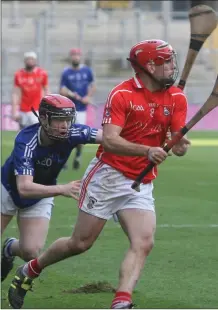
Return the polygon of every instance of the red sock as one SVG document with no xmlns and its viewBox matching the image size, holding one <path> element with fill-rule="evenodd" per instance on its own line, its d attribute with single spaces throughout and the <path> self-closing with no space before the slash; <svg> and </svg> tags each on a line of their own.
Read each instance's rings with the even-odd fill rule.
<svg viewBox="0 0 218 310">
<path fill-rule="evenodd" d="M 131 294 L 127 292 L 117 291 L 114 298 L 112 302 L 111 308 L 114 308 L 116 305 L 117 304 L 121 302 L 127 302 L 131 303 L 132 302 L 132 298 Z"/>
<path fill-rule="evenodd" d="M 35 278 L 39 276 L 42 270 L 40 267 L 39 267 L 37 258 L 32 260 L 28 263 L 28 276 L 31 278 Z"/>
</svg>

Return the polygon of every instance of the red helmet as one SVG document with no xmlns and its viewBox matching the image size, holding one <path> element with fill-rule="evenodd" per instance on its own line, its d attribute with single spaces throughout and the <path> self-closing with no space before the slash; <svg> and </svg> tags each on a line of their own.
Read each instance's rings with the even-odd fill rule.
<svg viewBox="0 0 218 310">
<path fill-rule="evenodd" d="M 81 49 L 77 48 L 73 48 L 71 49 L 70 50 L 69 54 L 70 52 L 70 56 L 75 55 L 80 55 L 81 57 L 82 53 Z"/>
<path fill-rule="evenodd" d="M 178 68 L 176 62 L 176 54 L 171 45 L 163 40 L 158 40 L 154 39 L 152 40 L 148 40 L 142 41 L 132 47 L 130 51 L 129 58 L 127 58 L 131 63 L 132 67 L 136 73 L 143 72 L 153 76 L 147 71 L 146 66 L 148 63 L 152 63 L 157 66 L 164 65 L 165 62 L 173 58 L 175 61 L 175 65 L 174 74 L 173 78 L 170 78 L 170 85 L 166 84 L 163 86 L 169 86 L 173 85 L 178 75 Z"/>
<path fill-rule="evenodd" d="M 75 123 L 76 119 L 76 111 L 75 104 L 68 98 L 64 96 L 57 94 L 50 94 L 43 97 L 40 103 L 39 110 L 40 122 L 47 135 L 52 139 L 58 140 L 62 140 L 68 138 L 70 133 L 70 128 L 73 123 Z M 54 129 L 51 125 L 51 121 L 55 118 L 61 120 L 59 119 L 64 118 L 68 120 L 68 126 L 67 130 L 62 133 L 58 134 L 54 134 Z"/>
</svg>

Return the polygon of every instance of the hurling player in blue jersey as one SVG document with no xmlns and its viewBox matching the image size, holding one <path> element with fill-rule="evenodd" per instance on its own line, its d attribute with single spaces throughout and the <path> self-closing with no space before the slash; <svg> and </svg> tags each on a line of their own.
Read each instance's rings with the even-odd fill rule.
<svg viewBox="0 0 218 310">
<path fill-rule="evenodd" d="M 54 204 L 54 197 L 60 195 L 67 197 L 71 197 L 77 200 L 79 195 L 80 181 L 72 181 L 67 184 L 57 185 L 57 178 L 64 165 L 68 159 L 73 149 L 79 144 L 101 143 L 102 130 L 95 129 L 85 125 L 75 124 L 76 116 L 76 111 L 74 103 L 66 97 L 60 95 L 52 94 L 44 97 L 41 101 L 39 109 L 39 123 L 27 127 L 19 132 L 15 140 L 13 151 L 4 164 L 1 169 L 1 178 L 2 182 L 1 189 L 2 194 L 1 209 L 1 235 L 15 214 L 17 218 L 20 237 L 18 241 L 16 238 L 7 238 L 3 244 L 1 266 L 1 282 L 5 279 L 13 266 L 14 257 L 18 256 L 26 261 L 36 257 L 44 245 L 48 231 L 52 208 Z"/>
<path fill-rule="evenodd" d="M 86 125 L 87 113 L 87 105 L 91 103 L 92 97 L 96 89 L 94 84 L 94 80 L 93 73 L 90 67 L 81 63 L 81 50 L 74 48 L 70 50 L 71 66 L 65 69 L 64 70 L 61 76 L 60 89 L 60 93 L 61 95 L 69 97 L 75 104 L 77 112 L 77 116 L 76 123 L 82 124 Z M 75 157 L 73 163 L 73 168 L 77 170 L 80 166 L 80 162 L 82 147 L 82 145 L 77 145 Z"/>
</svg>

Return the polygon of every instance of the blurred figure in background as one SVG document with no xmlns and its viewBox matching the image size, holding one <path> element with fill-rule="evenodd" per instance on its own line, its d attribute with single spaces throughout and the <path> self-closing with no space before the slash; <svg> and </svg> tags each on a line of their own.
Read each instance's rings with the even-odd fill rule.
<svg viewBox="0 0 218 310">
<path fill-rule="evenodd" d="M 24 54 L 24 68 L 21 69 L 15 72 L 14 79 L 14 86 L 12 94 L 12 119 L 20 124 L 20 129 L 28 126 L 38 122 L 37 117 L 32 113 L 31 108 L 34 108 L 35 111 L 38 112 L 40 102 L 42 97 L 49 93 L 48 86 L 48 75 L 46 71 L 38 66 L 37 65 L 37 57 L 36 53 L 31 51 Z"/>
<path fill-rule="evenodd" d="M 96 89 L 94 82 L 94 78 L 93 73 L 91 68 L 81 63 L 81 58 L 82 54 L 80 49 L 74 48 L 70 50 L 70 54 L 71 66 L 64 69 L 61 76 L 60 87 L 60 94 L 69 98 L 75 103 L 77 113 L 77 117 L 76 122 L 81 124 L 86 125 L 87 115 L 87 105 L 92 102 L 92 97 Z M 75 157 L 73 163 L 73 169 L 79 169 L 80 165 L 81 153 L 82 149 L 82 145 L 77 145 Z"/>
</svg>

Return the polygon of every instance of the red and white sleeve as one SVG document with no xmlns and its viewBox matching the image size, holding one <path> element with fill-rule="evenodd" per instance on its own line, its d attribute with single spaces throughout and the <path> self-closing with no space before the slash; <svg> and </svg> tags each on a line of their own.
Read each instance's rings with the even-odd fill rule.
<svg viewBox="0 0 218 310">
<path fill-rule="evenodd" d="M 173 93 L 174 101 L 174 106 L 172 119 L 171 124 L 171 132 L 178 132 L 181 128 L 185 126 L 186 122 L 187 114 L 187 108 L 188 106 L 187 99 L 183 92 Z"/>
<path fill-rule="evenodd" d="M 103 116 L 102 125 L 107 124 L 113 124 L 122 127 L 124 127 L 125 122 L 128 111 L 128 109 L 127 104 L 125 99 L 120 91 L 116 91 L 111 93 L 108 97 L 104 110 Z"/>
</svg>

